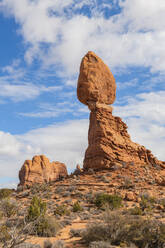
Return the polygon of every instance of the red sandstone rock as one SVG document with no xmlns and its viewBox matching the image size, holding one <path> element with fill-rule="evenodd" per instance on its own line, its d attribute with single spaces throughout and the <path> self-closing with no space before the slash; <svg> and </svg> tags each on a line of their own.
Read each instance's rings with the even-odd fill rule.
<svg viewBox="0 0 165 248">
<path fill-rule="evenodd" d="M 119 165 L 148 164 L 156 165 L 165 168 L 165 162 L 160 161 L 152 155 L 151 151 L 140 145 L 131 141 L 130 137 L 127 131 L 127 125 L 122 121 L 120 117 L 114 117 L 112 114 L 112 107 L 105 104 L 111 104 L 115 101 L 116 89 L 115 79 L 109 69 L 99 57 L 92 52 L 88 52 L 81 61 L 80 71 L 77 88 L 77 96 L 80 101 L 88 106 L 91 111 L 90 116 L 90 125 L 88 135 L 88 147 L 86 151 L 83 167 L 85 170 L 94 169 L 99 169 L 116 168 L 115 165 Z"/>
<path fill-rule="evenodd" d="M 163 167 L 165 163 L 160 161 L 152 155 L 151 151 L 140 145 L 131 141 L 130 136 L 127 131 L 127 125 L 122 121 L 120 117 L 114 117 L 112 114 L 112 107 L 106 105 L 104 104 L 94 103 L 89 107 L 91 110 L 90 119 L 90 123 L 88 137 L 88 141 L 89 145 L 87 149 L 85 155 L 84 164 L 83 166 L 85 170 L 90 168 L 95 169 L 104 169 L 113 167 L 117 163 L 123 164 L 123 162 L 130 164 L 147 164 L 158 165 Z"/>
<path fill-rule="evenodd" d="M 42 155 L 40 156 L 34 156 L 32 160 L 26 160 L 23 165 L 20 171 L 19 172 L 20 185 L 29 185 L 35 183 L 40 183 L 54 181 L 60 178 L 61 177 L 65 177 L 68 175 L 66 166 L 65 165 L 65 164 L 58 162 L 54 162 L 50 163 L 49 159 L 46 156 Z"/>
<path fill-rule="evenodd" d="M 80 72 L 78 82 L 77 91 L 78 99 L 83 103 L 87 105 L 90 101 L 108 104 L 112 104 L 114 102 L 116 95 L 116 85 L 115 80 L 112 74 L 107 65 L 105 65 L 103 61 L 96 55 L 92 52 L 88 52 L 84 57 L 82 60 L 80 68 Z"/>
</svg>

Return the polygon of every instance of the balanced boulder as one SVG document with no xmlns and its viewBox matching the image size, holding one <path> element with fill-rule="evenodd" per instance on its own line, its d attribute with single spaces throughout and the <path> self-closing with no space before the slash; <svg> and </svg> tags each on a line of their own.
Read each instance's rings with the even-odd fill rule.
<svg viewBox="0 0 165 248">
<path fill-rule="evenodd" d="M 78 82 L 77 91 L 77 95 L 80 102 L 87 105 L 91 102 L 96 102 L 108 104 L 112 104 L 115 100 L 116 94 L 116 84 L 113 75 L 106 64 L 95 54 L 92 52 L 88 52 L 84 57 L 82 60 L 80 68 L 80 72 Z"/>
</svg>

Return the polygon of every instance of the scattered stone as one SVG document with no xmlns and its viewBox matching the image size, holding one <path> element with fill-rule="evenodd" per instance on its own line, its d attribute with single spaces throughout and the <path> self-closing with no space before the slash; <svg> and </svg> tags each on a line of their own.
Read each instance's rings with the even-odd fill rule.
<svg viewBox="0 0 165 248">
<path fill-rule="evenodd" d="M 132 192 L 126 192 L 125 196 L 125 200 L 130 201 L 136 201 L 136 195 Z"/>
</svg>

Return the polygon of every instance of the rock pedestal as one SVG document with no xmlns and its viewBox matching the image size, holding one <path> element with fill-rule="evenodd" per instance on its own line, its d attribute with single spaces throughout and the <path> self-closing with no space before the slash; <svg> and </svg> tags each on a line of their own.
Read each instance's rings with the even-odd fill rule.
<svg viewBox="0 0 165 248">
<path fill-rule="evenodd" d="M 145 147 L 131 141 L 130 136 L 127 131 L 127 125 L 122 121 L 120 117 L 114 117 L 112 114 L 112 107 L 105 105 L 106 104 L 93 103 L 89 108 L 91 109 L 90 118 L 90 123 L 88 137 L 88 142 L 89 144 L 85 154 L 84 165 L 84 169 L 88 169 L 90 168 L 99 170 L 100 169 L 106 169 L 118 164 L 134 164 L 142 164 L 163 165 L 163 163 L 153 156 L 150 150 L 146 149 Z"/>
</svg>

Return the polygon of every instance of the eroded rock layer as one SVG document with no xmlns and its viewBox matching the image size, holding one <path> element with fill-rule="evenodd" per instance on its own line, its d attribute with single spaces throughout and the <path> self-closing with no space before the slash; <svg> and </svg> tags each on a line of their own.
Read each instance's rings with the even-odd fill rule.
<svg viewBox="0 0 165 248">
<path fill-rule="evenodd" d="M 60 178 L 61 177 L 65 177 L 68 175 L 66 165 L 62 163 L 58 162 L 53 162 L 51 163 L 47 157 L 43 155 L 39 155 L 41 156 L 34 156 L 32 160 L 26 160 L 23 165 L 20 171 L 19 172 L 20 185 L 29 185 L 35 183 L 40 183 L 54 181 Z"/>
<path fill-rule="evenodd" d="M 90 169 L 88 168 L 97 169 L 103 169 L 110 168 L 115 165 L 119 165 L 125 163 L 147 164 L 158 165 L 165 167 L 165 163 L 160 161 L 152 155 L 151 151 L 140 145 L 131 141 L 130 137 L 127 131 L 127 125 L 122 121 L 120 117 L 114 117 L 112 114 L 112 107 L 104 104 L 94 103 L 88 105 L 91 111 L 90 116 L 90 125 L 89 129 L 88 138 L 89 145 L 87 149 L 85 154 L 84 165 L 84 169 Z"/>
</svg>

